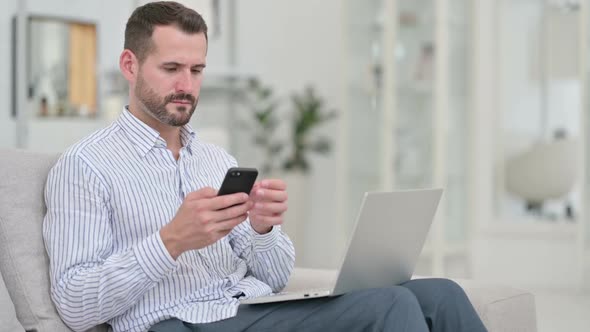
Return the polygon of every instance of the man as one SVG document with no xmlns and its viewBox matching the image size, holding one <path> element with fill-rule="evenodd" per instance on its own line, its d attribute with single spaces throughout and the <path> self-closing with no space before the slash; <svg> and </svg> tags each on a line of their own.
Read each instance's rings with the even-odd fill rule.
<svg viewBox="0 0 590 332">
<path fill-rule="evenodd" d="M 120 57 L 120 70 L 130 85 L 129 104 L 116 122 L 86 138 L 66 151 L 49 174 L 46 190 L 47 214 L 44 223 L 44 237 L 51 264 L 51 295 L 63 320 L 77 332 L 108 321 L 115 331 L 210 331 L 369 330 L 428 331 L 428 326 L 437 331 L 484 331 L 484 327 L 460 287 L 446 280 L 429 280 L 410 282 L 403 286 L 355 292 L 337 297 L 266 305 L 239 305 L 239 298 L 250 298 L 281 290 L 286 284 L 294 264 L 294 249 L 289 239 L 280 229 L 287 199 L 285 184 L 280 180 L 264 180 L 256 184 L 251 193 L 217 196 L 217 191 L 227 169 L 237 164 L 223 149 L 200 141 L 188 123 L 197 105 L 207 54 L 207 27 L 199 14 L 175 2 L 155 2 L 137 8 L 127 22 L 124 49 Z"/>
</svg>

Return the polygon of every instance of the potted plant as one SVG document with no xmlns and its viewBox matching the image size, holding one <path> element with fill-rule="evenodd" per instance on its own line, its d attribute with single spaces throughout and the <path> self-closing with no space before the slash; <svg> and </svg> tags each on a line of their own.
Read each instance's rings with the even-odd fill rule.
<svg viewBox="0 0 590 332">
<path fill-rule="evenodd" d="M 290 145 L 291 150 L 282 164 L 284 171 L 298 171 L 306 173 L 310 170 L 309 153 L 326 154 L 331 151 L 331 140 L 325 136 L 314 136 L 314 129 L 320 125 L 336 117 L 336 111 L 332 110 L 325 110 L 324 101 L 319 97 L 311 86 L 307 86 L 301 94 L 294 93 L 291 98 L 292 104 L 291 134 Z"/>
<path fill-rule="evenodd" d="M 307 173 L 311 168 L 309 157 L 314 153 L 326 156 L 331 150 L 332 144 L 330 139 L 326 136 L 317 136 L 316 128 L 337 116 L 336 110 L 326 110 L 323 99 L 317 95 L 314 89 L 310 86 L 305 87 L 302 93 L 294 93 L 290 99 L 291 103 L 287 114 L 281 114 L 281 100 L 275 97 L 271 88 L 262 84 L 257 79 L 250 79 L 247 84 L 245 100 L 249 113 L 248 119 L 241 124 L 251 130 L 253 143 L 257 146 L 262 155 L 260 166 L 261 172 L 265 174 L 288 173 L 298 172 Z M 279 129 L 283 128 L 287 129 L 287 134 Z"/>
<path fill-rule="evenodd" d="M 331 151 L 332 143 L 329 137 L 320 135 L 316 129 L 336 117 L 336 111 L 326 109 L 324 101 L 311 86 L 306 86 L 301 93 L 294 93 L 290 98 L 290 104 L 288 108 L 281 108 L 281 102 L 273 93 L 271 88 L 263 85 L 257 80 L 249 80 L 246 91 L 246 104 L 250 110 L 247 122 L 247 128 L 251 129 L 253 142 L 259 149 L 261 153 L 260 169 L 263 177 L 275 177 L 282 178 L 286 182 L 289 195 L 289 208 L 286 215 L 283 229 L 291 238 L 297 248 L 302 249 L 298 242 L 306 237 L 306 231 L 311 228 L 306 225 L 307 216 L 308 178 L 307 174 L 311 170 L 310 155 L 315 154 L 325 155 Z"/>
</svg>

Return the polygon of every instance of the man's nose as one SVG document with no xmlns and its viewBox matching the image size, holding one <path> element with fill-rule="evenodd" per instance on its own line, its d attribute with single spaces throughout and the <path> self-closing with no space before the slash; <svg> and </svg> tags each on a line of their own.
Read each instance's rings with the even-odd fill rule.
<svg viewBox="0 0 590 332">
<path fill-rule="evenodd" d="M 180 72 L 177 78 L 176 86 L 176 90 L 180 92 L 191 92 L 193 87 L 192 76 L 192 74 L 190 70 L 185 70 Z"/>
</svg>

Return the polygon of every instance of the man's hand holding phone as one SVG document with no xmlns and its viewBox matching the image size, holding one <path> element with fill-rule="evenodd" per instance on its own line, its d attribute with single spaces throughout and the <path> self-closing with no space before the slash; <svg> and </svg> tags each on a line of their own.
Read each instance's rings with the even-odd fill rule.
<svg viewBox="0 0 590 332">
<path fill-rule="evenodd" d="M 185 198 L 172 221 L 160 230 L 160 236 L 171 256 L 175 259 L 185 251 L 202 248 L 211 245 L 228 234 L 238 225 L 247 218 L 250 210 L 250 221 L 254 230 L 260 234 L 268 233 L 274 225 L 282 224 L 284 213 L 287 209 L 287 202 L 286 184 L 281 180 L 264 180 L 258 183 L 254 184 L 258 172 L 251 168 L 230 168 L 227 173 L 219 191 L 208 187 L 189 193 Z"/>
<path fill-rule="evenodd" d="M 255 184 L 250 194 L 250 199 L 254 204 L 249 213 L 250 222 L 255 231 L 260 234 L 264 234 L 270 232 L 273 226 L 283 224 L 283 214 L 287 211 L 287 198 L 286 183 L 279 179 L 266 179 Z"/>
<path fill-rule="evenodd" d="M 219 196 L 216 189 L 207 187 L 188 194 L 181 205 L 172 221 L 160 230 L 160 236 L 171 256 L 176 260 L 179 255 L 188 250 L 199 249 L 211 245 L 228 234 L 235 227 L 247 218 L 249 210 L 253 207 L 254 203 L 249 199 L 248 194 L 241 192 Z"/>
<path fill-rule="evenodd" d="M 269 233 L 273 226 L 282 224 L 283 220 L 283 215 L 287 208 L 287 198 L 286 185 L 284 181 L 276 179 L 265 180 L 255 183 L 258 172 L 255 168 L 231 168 L 228 171 L 219 192 L 219 196 L 239 192 L 250 193 L 250 201 L 253 205 L 252 209 L 249 213 L 250 222 L 253 229 L 260 234 Z"/>
</svg>

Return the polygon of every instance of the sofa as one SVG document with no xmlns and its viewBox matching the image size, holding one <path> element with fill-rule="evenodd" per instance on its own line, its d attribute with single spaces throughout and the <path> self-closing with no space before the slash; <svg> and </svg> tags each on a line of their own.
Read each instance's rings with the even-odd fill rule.
<svg viewBox="0 0 590 332">
<path fill-rule="evenodd" d="M 42 236 L 42 222 L 45 211 L 43 191 L 47 173 L 59 156 L 9 149 L 0 150 L 0 331 L 13 332 L 29 331 L 46 332 L 60 332 L 71 331 L 61 320 L 50 298 L 49 285 L 48 258 L 45 251 Z M 485 284 L 468 280 L 456 280 L 465 290 L 489 331 L 517 331 L 521 332 L 536 331 L 536 317 L 534 296 L 529 292 L 504 286 Z M 296 268 L 286 289 L 297 287 L 312 280 L 327 282 L 333 278 L 333 271 L 300 268 Z M 109 331 L 106 324 L 93 329 L 93 331 Z"/>
</svg>

